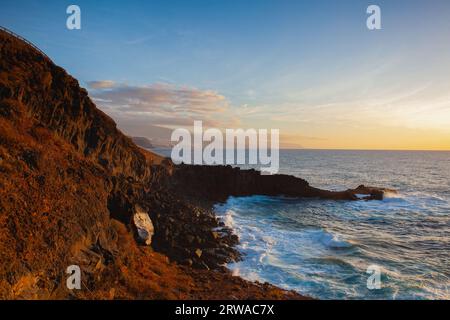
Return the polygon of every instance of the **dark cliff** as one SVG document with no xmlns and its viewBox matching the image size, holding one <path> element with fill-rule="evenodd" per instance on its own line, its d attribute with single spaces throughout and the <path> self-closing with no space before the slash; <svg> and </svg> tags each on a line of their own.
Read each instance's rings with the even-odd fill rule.
<svg viewBox="0 0 450 320">
<path fill-rule="evenodd" d="M 311 187 L 307 181 L 303 179 L 288 175 L 277 174 L 273 175 L 264 175 L 260 172 L 255 170 L 243 170 L 229 166 L 210 166 L 178 165 L 173 170 L 173 178 L 170 182 L 180 194 L 186 194 L 194 198 L 207 199 L 214 201 L 224 201 L 230 196 L 240 196 L 259 195 L 318 198 L 338 200 L 357 200 L 356 194 L 366 194 L 368 199 L 382 198 L 383 192 L 381 189 L 373 188 L 367 188 L 363 186 L 354 189 L 338 192 L 334 192 Z"/>
</svg>

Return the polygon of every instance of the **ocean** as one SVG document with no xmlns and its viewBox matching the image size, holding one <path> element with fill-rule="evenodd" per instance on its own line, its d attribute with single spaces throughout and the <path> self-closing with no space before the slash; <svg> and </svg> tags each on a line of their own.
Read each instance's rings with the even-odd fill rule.
<svg viewBox="0 0 450 320">
<path fill-rule="evenodd" d="M 280 155 L 280 172 L 304 178 L 313 186 L 333 190 L 351 189 L 361 184 L 397 189 L 398 194 L 388 194 L 384 201 L 338 201 L 258 196 L 231 198 L 225 203 L 216 206 L 216 212 L 227 225 L 233 228 L 240 238 L 239 250 L 244 254 L 243 260 L 228 266 L 235 274 L 247 279 L 271 283 L 318 299 L 450 299 L 450 152 L 392 151 L 357 151 L 281 150 Z M 380 289 L 368 289 L 369 266 L 377 266 L 380 271 Z"/>
<path fill-rule="evenodd" d="M 280 173 L 290 174 L 306 179 L 312 186 L 332 190 L 342 190 L 356 187 L 361 184 L 397 189 L 398 194 L 390 194 L 382 201 L 339 201 L 259 196 L 229 198 L 226 203 L 215 205 L 216 214 L 240 237 L 239 251 L 243 253 L 243 260 L 228 265 L 234 274 L 250 280 L 268 282 L 283 288 L 295 290 L 304 295 L 321 299 L 450 299 L 450 152 L 400 151 L 342 151 L 320 150 L 280 150 Z M 379 288 L 368 287 L 368 280 L 372 273 L 368 273 L 373 266 L 379 270 Z"/>
</svg>

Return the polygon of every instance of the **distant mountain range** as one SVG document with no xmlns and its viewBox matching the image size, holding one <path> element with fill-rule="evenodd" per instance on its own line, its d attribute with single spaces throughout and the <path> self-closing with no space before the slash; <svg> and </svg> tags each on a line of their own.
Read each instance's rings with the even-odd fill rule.
<svg viewBox="0 0 450 320">
<path fill-rule="evenodd" d="M 132 141 L 137 145 L 141 147 L 146 149 L 150 149 L 154 147 L 152 143 L 148 138 L 144 137 L 131 137 Z"/>
</svg>

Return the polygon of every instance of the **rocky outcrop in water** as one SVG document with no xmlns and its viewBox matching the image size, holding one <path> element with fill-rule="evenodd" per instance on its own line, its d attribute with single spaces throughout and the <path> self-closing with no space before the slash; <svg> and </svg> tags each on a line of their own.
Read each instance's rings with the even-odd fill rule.
<svg viewBox="0 0 450 320">
<path fill-rule="evenodd" d="M 224 201 L 230 196 L 240 196 L 259 195 L 278 196 L 297 197 L 316 198 L 338 200 L 382 200 L 384 193 L 388 190 L 380 188 L 360 186 L 354 189 L 350 189 L 345 191 L 329 191 L 311 187 L 308 182 L 303 179 L 288 175 L 277 174 L 275 175 L 264 175 L 260 172 L 255 170 L 244 170 L 227 166 L 207 166 L 179 165 L 173 169 L 173 184 L 179 194 L 186 194 L 192 197 L 214 201 Z M 366 195 L 362 198 L 360 195 Z"/>
</svg>

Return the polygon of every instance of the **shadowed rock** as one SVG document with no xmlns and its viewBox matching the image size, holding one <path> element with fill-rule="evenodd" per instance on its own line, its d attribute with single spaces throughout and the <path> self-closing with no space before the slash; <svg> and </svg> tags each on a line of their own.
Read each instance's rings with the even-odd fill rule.
<svg viewBox="0 0 450 320">
<path fill-rule="evenodd" d="M 180 165 L 175 167 L 173 172 L 174 180 L 173 182 L 179 194 L 184 194 L 198 198 L 207 199 L 214 201 L 224 201 L 230 196 L 238 196 L 261 195 L 314 198 L 338 200 L 382 200 L 383 196 L 386 191 L 395 191 L 382 188 L 360 186 L 355 189 L 351 189 L 344 191 L 329 191 L 311 187 L 306 180 L 292 176 L 279 174 L 275 175 L 262 175 L 259 171 L 253 170 L 243 170 L 229 166 L 208 166 Z M 366 195 L 363 198 L 357 195 Z"/>
</svg>

